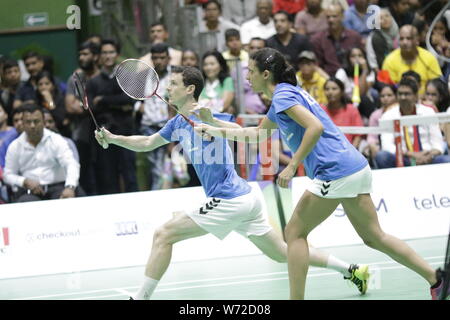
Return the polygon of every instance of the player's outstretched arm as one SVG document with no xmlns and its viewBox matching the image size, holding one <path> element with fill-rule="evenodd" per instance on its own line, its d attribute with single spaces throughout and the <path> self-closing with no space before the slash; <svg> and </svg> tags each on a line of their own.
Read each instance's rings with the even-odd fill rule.
<svg viewBox="0 0 450 320">
<path fill-rule="evenodd" d="M 266 117 L 265 116 L 258 127 L 237 127 L 216 127 L 209 125 L 205 124 L 201 124 L 195 127 L 194 129 L 197 133 L 201 135 L 204 133 L 214 136 L 236 141 L 251 143 L 257 143 L 262 142 L 268 139 L 272 134 L 273 130 L 277 128 L 277 125 Z"/>
<path fill-rule="evenodd" d="M 236 123 L 227 121 L 223 121 L 216 118 L 213 115 L 210 108 L 202 106 L 196 104 L 193 109 L 192 108 L 191 114 L 196 116 L 198 118 L 204 123 L 208 124 L 215 127 L 226 128 L 241 128 L 241 126 Z"/>
<path fill-rule="evenodd" d="M 106 144 L 106 148 L 110 144 L 114 144 L 121 147 L 137 152 L 144 152 L 151 151 L 159 147 L 168 143 L 158 132 L 150 136 L 141 136 L 137 135 L 133 136 L 127 136 L 117 135 L 113 134 L 106 129 L 102 127 L 100 131 L 95 131 L 95 137 L 98 143 L 102 146 Z"/>
</svg>

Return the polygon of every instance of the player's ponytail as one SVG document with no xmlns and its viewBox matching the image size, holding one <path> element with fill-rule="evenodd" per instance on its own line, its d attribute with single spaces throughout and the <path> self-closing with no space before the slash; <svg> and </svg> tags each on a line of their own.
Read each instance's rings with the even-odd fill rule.
<svg viewBox="0 0 450 320">
<path fill-rule="evenodd" d="M 257 67 L 260 72 L 267 70 L 271 72 L 273 77 L 273 81 L 275 84 L 282 83 L 288 83 L 295 86 L 297 85 L 297 81 L 295 69 L 289 64 L 284 56 L 278 51 L 272 48 L 263 48 L 252 54 L 250 58 L 255 61 Z"/>
</svg>

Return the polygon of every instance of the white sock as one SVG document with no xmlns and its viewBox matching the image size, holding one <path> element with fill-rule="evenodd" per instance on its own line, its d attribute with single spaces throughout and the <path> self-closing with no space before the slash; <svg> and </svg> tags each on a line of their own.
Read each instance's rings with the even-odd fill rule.
<svg viewBox="0 0 450 320">
<path fill-rule="evenodd" d="M 156 280 L 145 276 L 144 282 L 140 289 L 135 296 L 134 300 L 150 300 L 150 298 L 159 282 L 159 280 Z"/>
<path fill-rule="evenodd" d="M 351 274 L 348 270 L 350 266 L 349 264 L 337 258 L 330 254 L 328 258 L 327 264 L 327 268 L 330 268 L 341 273 L 346 277 L 350 277 L 352 275 Z"/>
</svg>

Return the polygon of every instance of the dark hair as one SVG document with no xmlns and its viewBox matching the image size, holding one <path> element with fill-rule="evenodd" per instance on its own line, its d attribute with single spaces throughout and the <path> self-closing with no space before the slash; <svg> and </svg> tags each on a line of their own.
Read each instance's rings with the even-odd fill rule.
<svg viewBox="0 0 450 320">
<path fill-rule="evenodd" d="M 350 103 L 350 99 L 347 96 L 345 90 L 345 84 L 339 79 L 333 76 L 334 77 L 330 77 L 324 84 L 324 89 L 329 82 L 333 82 L 337 84 L 341 91 L 341 98 L 340 102 L 345 106 L 349 103 Z"/>
<path fill-rule="evenodd" d="M 110 45 L 114 46 L 115 50 L 116 50 L 117 54 L 121 54 L 120 53 L 121 48 L 120 43 L 113 39 L 103 39 L 101 43 L 100 50 L 105 45 Z"/>
<path fill-rule="evenodd" d="M 13 68 L 14 67 L 19 67 L 19 65 L 17 61 L 12 59 L 7 59 L 3 64 L 2 68 L 2 72 L 5 73 L 7 69 Z"/>
<path fill-rule="evenodd" d="M 165 53 L 169 54 L 169 48 L 168 44 L 164 43 L 156 43 L 152 45 L 150 51 L 152 54 L 156 54 Z"/>
<path fill-rule="evenodd" d="M 208 5 L 212 3 L 216 4 L 219 10 L 219 12 L 222 12 L 222 7 L 219 1 L 215 0 L 208 0 L 208 1 L 202 4 L 202 8 L 205 9 L 206 9 Z"/>
<path fill-rule="evenodd" d="M 288 83 L 295 86 L 297 85 L 296 71 L 288 62 L 284 56 L 278 51 L 272 48 L 263 48 L 251 54 L 250 59 L 254 60 L 259 71 L 262 72 L 266 70 L 270 71 L 273 76 L 273 81 L 275 84 L 282 83 Z"/>
<path fill-rule="evenodd" d="M 265 42 L 264 43 L 264 48 L 266 45 L 266 40 L 262 38 L 258 37 L 252 37 L 249 42 L 249 43 L 254 40 L 261 41 Z"/>
<path fill-rule="evenodd" d="M 401 81 L 398 83 L 397 88 L 400 88 L 400 86 L 406 86 L 412 89 L 413 93 L 416 94 L 418 93 L 418 88 L 419 90 L 418 84 L 416 81 L 409 78 L 406 78 L 402 77 Z"/>
<path fill-rule="evenodd" d="M 394 94 L 395 96 L 397 92 L 397 87 L 394 85 L 393 84 L 381 83 L 378 90 L 381 95 L 381 91 L 385 88 L 390 88 Z"/>
<path fill-rule="evenodd" d="M 86 41 L 82 43 L 79 48 L 78 51 L 86 50 L 87 49 L 94 55 L 98 55 L 100 52 L 100 50 L 99 46 L 95 43 L 88 41 Z"/>
<path fill-rule="evenodd" d="M 225 32 L 225 40 L 228 41 L 229 41 L 229 38 L 234 37 L 238 37 L 236 38 L 240 39 L 240 33 L 237 29 L 231 28 L 232 29 L 227 29 Z"/>
<path fill-rule="evenodd" d="M 37 84 L 40 80 L 44 78 L 48 78 L 53 85 L 54 89 L 54 91 L 52 95 L 54 99 L 60 94 L 58 86 L 56 83 L 54 76 L 49 71 L 43 70 L 37 74 L 35 79 L 36 83 Z M 40 90 L 36 90 L 36 94 L 37 100 L 38 105 L 42 105 L 44 101 L 44 98 L 39 91 Z"/>
<path fill-rule="evenodd" d="M 431 85 L 435 87 L 439 94 L 439 100 L 436 106 L 437 107 L 439 112 L 446 112 L 446 111 L 450 104 L 450 96 L 447 84 L 442 80 L 439 78 L 434 78 L 436 79 L 429 80 L 426 85 L 426 86 Z"/>
<path fill-rule="evenodd" d="M 294 22 L 292 21 L 292 17 L 287 11 L 283 10 L 280 10 L 276 12 L 275 12 L 273 16 L 278 15 L 276 14 L 281 14 L 285 15 L 289 22 Z"/>
<path fill-rule="evenodd" d="M 410 77 L 414 78 L 418 85 L 422 84 L 421 83 L 421 75 L 416 72 L 412 70 L 411 70 L 404 72 L 401 77 L 401 79 Z"/>
<path fill-rule="evenodd" d="M 22 55 L 22 59 L 24 62 L 28 59 L 34 57 L 38 59 L 39 60 L 43 61 L 43 56 L 38 53 L 34 51 L 29 51 L 27 52 Z"/>
<path fill-rule="evenodd" d="M 344 69 L 348 77 L 352 77 L 353 79 L 355 66 L 351 64 L 350 59 L 350 57 L 354 49 L 355 50 L 356 49 L 361 51 L 363 55 L 365 60 L 368 61 L 366 53 L 362 48 L 358 47 L 354 47 L 347 51 L 346 55 L 346 59 L 344 62 Z M 371 69 L 368 63 L 367 64 L 369 70 L 368 74 L 369 73 L 370 75 Z M 360 75 L 361 73 L 361 67 L 360 69 Z"/>
<path fill-rule="evenodd" d="M 26 103 L 21 106 L 21 108 L 23 113 L 33 113 L 39 110 L 42 115 L 43 118 L 43 112 L 42 108 L 38 105 L 34 103 Z"/>
<path fill-rule="evenodd" d="M 157 22 L 152 23 L 149 28 L 151 30 L 153 27 L 158 26 L 162 26 L 165 31 L 167 31 L 167 29 L 165 25 L 161 21 L 157 21 Z"/>
<path fill-rule="evenodd" d="M 174 66 L 171 70 L 172 73 L 181 73 L 182 75 L 183 82 L 184 86 L 194 85 L 195 87 L 194 93 L 193 95 L 195 99 L 197 101 L 203 89 L 204 85 L 204 80 L 202 74 L 199 69 L 198 69 L 194 67 Z"/>
<path fill-rule="evenodd" d="M 13 118 L 15 114 L 19 113 L 23 113 L 23 107 L 24 105 L 19 106 L 21 107 L 14 108 L 12 109 L 10 115 L 11 113 L 11 121 L 12 119 Z"/>
<path fill-rule="evenodd" d="M 186 52 L 192 52 L 195 56 L 197 60 L 197 66 L 196 66 L 198 69 L 198 64 L 200 61 L 200 60 L 199 56 L 195 50 L 189 48 L 185 48 L 182 52 L 182 56 L 181 60 L 183 60 L 184 57 Z"/>
<path fill-rule="evenodd" d="M 227 63 L 225 59 L 219 51 L 215 50 L 212 50 L 205 52 L 202 58 L 202 70 L 205 59 L 209 56 L 214 56 L 218 62 L 220 66 L 220 71 L 218 75 L 218 79 L 219 79 L 221 86 L 227 77 L 229 77 L 229 69 Z M 206 79 L 206 76 L 203 71 L 203 75 Z"/>
</svg>

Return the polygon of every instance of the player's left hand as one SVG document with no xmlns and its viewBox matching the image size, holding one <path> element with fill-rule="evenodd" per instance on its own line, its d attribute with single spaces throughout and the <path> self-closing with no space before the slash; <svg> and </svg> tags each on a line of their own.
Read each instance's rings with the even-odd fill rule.
<svg viewBox="0 0 450 320">
<path fill-rule="evenodd" d="M 202 122 L 207 123 L 212 123 L 214 120 L 212 113 L 210 108 L 202 106 L 201 107 L 198 103 L 194 103 L 193 105 L 193 109 L 190 111 L 191 115 L 193 115 L 200 119 Z"/>
<path fill-rule="evenodd" d="M 75 190 L 71 188 L 65 188 L 62 192 L 60 197 L 61 199 L 66 198 L 74 198 L 75 196 Z"/>
<path fill-rule="evenodd" d="M 295 169 L 288 165 L 278 176 L 277 182 L 280 187 L 284 188 L 288 188 L 290 183 L 292 179 L 295 175 L 296 171 Z"/>
<path fill-rule="evenodd" d="M 220 131 L 220 128 L 215 127 L 202 123 L 201 124 L 197 124 L 194 128 L 194 131 L 199 135 L 203 137 L 208 136 L 212 136 L 219 135 Z"/>
</svg>

